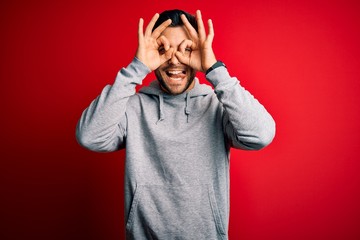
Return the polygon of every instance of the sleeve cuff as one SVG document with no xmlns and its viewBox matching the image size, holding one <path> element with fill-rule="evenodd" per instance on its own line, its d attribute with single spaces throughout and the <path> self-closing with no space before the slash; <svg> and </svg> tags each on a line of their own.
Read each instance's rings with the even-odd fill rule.
<svg viewBox="0 0 360 240">
<path fill-rule="evenodd" d="M 225 66 L 221 66 L 214 69 L 205 75 L 206 79 L 215 87 L 221 82 L 226 80 L 227 79 L 231 78 L 226 67 Z"/>
<path fill-rule="evenodd" d="M 128 65 L 126 69 L 130 72 L 134 74 L 135 76 L 144 77 L 151 72 L 151 71 L 145 64 L 141 62 L 138 58 L 134 57 L 134 58 L 130 64 Z"/>
</svg>

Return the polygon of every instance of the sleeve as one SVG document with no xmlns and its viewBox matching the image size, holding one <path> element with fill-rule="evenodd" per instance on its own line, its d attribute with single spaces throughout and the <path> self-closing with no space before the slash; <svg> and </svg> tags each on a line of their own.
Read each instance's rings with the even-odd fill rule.
<svg viewBox="0 0 360 240">
<path fill-rule="evenodd" d="M 231 147 L 248 150 L 258 150 L 266 146 L 271 143 L 275 135 L 275 122 L 271 115 L 267 111 L 259 102 L 257 99 L 241 86 L 237 78 L 231 77 L 225 67 L 219 67 L 207 73 L 206 78 L 214 87 L 217 97 L 222 104 L 224 109 L 223 120 L 223 125 L 225 134 L 229 141 Z"/>
<path fill-rule="evenodd" d="M 136 93 L 136 86 L 141 84 L 146 75 L 150 73 L 150 69 L 135 57 L 132 62 L 127 67 L 120 70 L 117 75 L 114 84 L 105 86 L 101 93 L 83 112 L 76 128 L 76 138 L 79 144 L 90 150 L 100 152 L 108 152 L 115 151 L 124 147 L 125 143 L 127 119 L 126 118 L 126 106 L 130 97 Z"/>
</svg>

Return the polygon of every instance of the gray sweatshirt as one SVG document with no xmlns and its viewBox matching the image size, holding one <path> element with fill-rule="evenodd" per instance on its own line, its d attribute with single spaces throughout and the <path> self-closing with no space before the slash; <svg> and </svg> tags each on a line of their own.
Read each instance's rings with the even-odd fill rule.
<svg viewBox="0 0 360 240">
<path fill-rule="evenodd" d="M 108 152 L 126 148 L 125 200 L 126 230 L 127 239 L 207 239 L 228 239 L 229 201 L 229 153 L 231 147 L 249 150 L 261 149 L 272 141 L 275 134 L 275 123 L 271 116 L 261 104 L 247 91 L 241 86 L 236 78 L 231 77 L 225 67 L 218 67 L 206 75 L 206 79 L 212 84 L 215 89 L 196 80 L 194 89 L 179 95 L 170 95 L 161 90 L 157 81 L 152 82 L 149 87 L 143 87 L 137 94 L 135 89 L 150 71 L 142 62 L 135 58 L 127 67 L 120 70 L 113 85 L 108 85 L 83 113 L 77 127 L 77 140 L 83 146 L 93 151 Z"/>
</svg>

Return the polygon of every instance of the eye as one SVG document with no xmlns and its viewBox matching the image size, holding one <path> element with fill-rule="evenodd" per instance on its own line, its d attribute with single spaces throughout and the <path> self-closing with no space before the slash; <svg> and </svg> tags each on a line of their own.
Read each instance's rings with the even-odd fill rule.
<svg viewBox="0 0 360 240">
<path fill-rule="evenodd" d="M 158 49 L 159 54 L 161 54 L 161 55 L 165 53 L 165 48 L 162 46 L 161 45 Z"/>
<path fill-rule="evenodd" d="M 191 48 L 185 48 L 185 50 L 184 54 L 188 56 L 191 54 L 192 50 Z"/>
</svg>

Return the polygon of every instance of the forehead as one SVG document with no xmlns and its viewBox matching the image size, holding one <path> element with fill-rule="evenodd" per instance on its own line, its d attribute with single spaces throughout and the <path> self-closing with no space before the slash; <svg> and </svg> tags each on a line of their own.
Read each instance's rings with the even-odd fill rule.
<svg viewBox="0 0 360 240">
<path fill-rule="evenodd" d="M 175 27 L 168 27 L 163 31 L 161 35 L 164 35 L 169 41 L 171 46 L 175 46 L 180 45 L 181 42 L 186 39 L 190 39 L 190 38 L 185 27 L 186 26 L 177 26 Z"/>
</svg>

